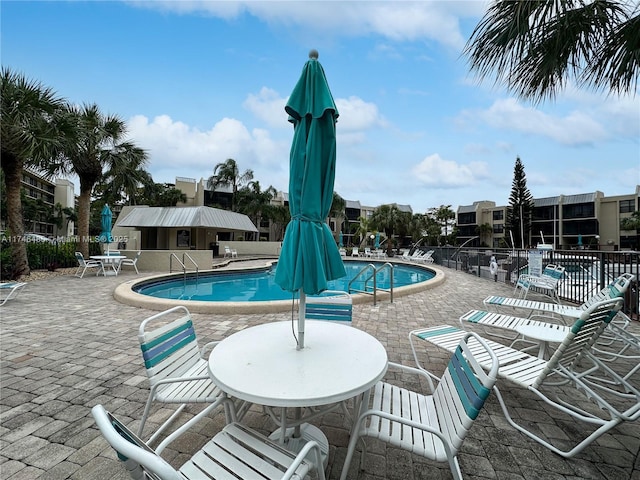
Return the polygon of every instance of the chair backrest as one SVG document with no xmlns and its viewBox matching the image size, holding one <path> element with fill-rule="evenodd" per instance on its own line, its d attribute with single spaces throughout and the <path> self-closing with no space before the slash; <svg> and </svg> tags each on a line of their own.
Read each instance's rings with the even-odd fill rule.
<svg viewBox="0 0 640 480">
<path fill-rule="evenodd" d="M 435 402 L 437 415 L 443 434 L 447 436 L 450 443 L 456 452 L 463 442 L 468 431 L 481 410 L 495 383 L 498 372 L 499 363 L 495 354 L 482 338 L 476 334 L 470 332 L 463 337 L 450 360 L 448 365 L 433 395 Z M 470 348 L 484 356 L 488 355 L 491 362 L 490 366 L 486 372 L 478 363 Z M 475 350 L 477 343 L 482 347 L 480 351 Z"/>
<path fill-rule="evenodd" d="M 177 306 L 147 318 L 140 324 L 138 336 L 145 366 L 150 382 L 152 386 L 159 381 L 168 377 L 180 376 L 184 372 L 197 363 L 200 359 L 200 351 L 198 346 L 196 334 L 189 311 L 183 306 Z M 162 323 L 156 328 L 147 330 L 148 325 L 155 322 Z M 166 321 L 177 316 L 177 318 L 166 323 Z"/>
<path fill-rule="evenodd" d="M 226 253 L 231 253 L 231 250 L 229 246 L 225 246 L 224 249 Z"/>
<path fill-rule="evenodd" d="M 580 316 L 571 327 L 569 332 L 563 341 L 555 351 L 544 370 L 540 374 L 533 384 L 534 389 L 538 387 L 544 382 L 545 378 L 559 366 L 572 371 L 575 366 L 596 341 L 600 335 L 617 314 L 622 307 L 623 302 L 621 298 L 604 299 L 595 303 L 582 312 Z"/>
<path fill-rule="evenodd" d="M 80 252 L 75 252 L 75 256 L 78 261 L 80 266 L 85 266 L 85 260 L 82 253 Z"/>
<path fill-rule="evenodd" d="M 133 260 L 134 263 L 137 262 L 137 261 L 141 255 L 141 251 L 138 251 L 134 257 Z"/>
<path fill-rule="evenodd" d="M 599 292 L 587 299 L 581 306 L 583 310 L 600 301 L 612 298 L 622 298 L 625 294 L 635 277 L 633 274 L 627 273 L 623 273 Z"/>
<path fill-rule="evenodd" d="M 352 299 L 351 295 L 343 291 L 325 291 L 323 296 L 306 296 L 304 306 L 304 318 L 312 320 L 321 320 L 337 322 L 350 325 L 352 321 Z"/>
<path fill-rule="evenodd" d="M 97 405 L 92 408 L 92 414 L 101 433 L 113 449 L 117 452 L 117 456 L 133 479 L 140 480 L 146 479 L 153 480 L 184 480 L 184 477 L 149 447 L 136 435 L 132 432 L 101 405 Z"/>
</svg>

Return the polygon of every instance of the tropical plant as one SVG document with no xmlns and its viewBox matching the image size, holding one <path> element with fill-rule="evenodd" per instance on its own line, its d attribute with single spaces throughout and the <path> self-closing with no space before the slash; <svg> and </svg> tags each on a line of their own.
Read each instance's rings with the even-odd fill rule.
<svg viewBox="0 0 640 480">
<path fill-rule="evenodd" d="M 456 217 L 456 213 L 451 209 L 451 205 L 440 205 L 439 207 L 433 208 L 429 210 L 428 215 L 439 223 L 440 227 L 440 235 L 444 231 L 445 243 L 448 236 L 448 228 L 450 224 Z"/>
<path fill-rule="evenodd" d="M 258 181 L 252 181 L 239 190 L 237 196 L 237 208 L 239 212 L 244 214 L 251 218 L 255 225 L 259 228 L 263 215 L 264 217 L 271 201 L 278 192 L 273 186 L 269 186 L 266 190 L 262 191 Z M 255 239 L 258 240 L 258 232 Z"/>
<path fill-rule="evenodd" d="M 271 224 L 274 230 L 274 234 L 276 241 L 281 241 L 283 240 L 286 227 L 290 220 L 290 211 L 288 207 L 283 205 L 269 205 L 266 210 L 266 214 L 271 221 Z"/>
<path fill-rule="evenodd" d="M 481 245 L 486 246 L 488 245 L 488 242 L 485 242 L 485 239 L 491 235 L 493 231 L 493 226 L 489 223 L 485 223 L 481 224 L 476 227 L 476 232 L 480 238 L 480 241 Z"/>
<path fill-rule="evenodd" d="M 94 191 L 100 191 L 104 203 L 111 205 L 137 205 L 140 190 L 144 191 L 152 187 L 154 184 L 151 174 L 145 169 L 147 158 L 143 156 L 127 159 L 125 155 L 114 159 L 114 161 L 103 174 L 103 175 Z"/>
<path fill-rule="evenodd" d="M 61 203 L 56 203 L 54 207 L 54 211 L 51 219 L 51 223 L 54 223 L 59 230 L 64 229 L 65 233 L 68 231 L 68 227 L 70 222 L 77 222 L 77 217 L 76 213 L 74 209 L 70 207 L 62 207 Z"/>
<path fill-rule="evenodd" d="M 640 211 L 633 212 L 631 217 L 625 218 L 620 220 L 620 226 L 621 230 L 640 230 Z"/>
<path fill-rule="evenodd" d="M 329 217 L 335 218 L 339 231 L 343 231 L 343 226 L 344 220 L 346 216 L 346 200 L 334 191 L 332 201 L 331 207 L 329 213 Z"/>
<path fill-rule="evenodd" d="M 392 255 L 393 241 L 393 236 L 396 230 L 398 230 L 402 217 L 401 212 L 396 205 L 381 205 L 375 209 L 370 219 L 370 227 L 380 231 L 384 231 L 388 239 L 387 244 L 387 252 L 390 257 Z"/>
<path fill-rule="evenodd" d="M 619 94 L 636 93 L 640 68 L 640 17 L 637 3 L 623 0 L 562 0 L 528 1 L 499 0 L 493 3 L 475 28 L 464 50 L 470 61 L 470 67 L 481 80 L 495 74 L 495 83 L 504 85 L 521 97 L 539 101 L 545 98 L 553 98 L 566 84 L 568 80 L 575 80 L 579 85 L 599 90 L 606 90 Z"/>
<path fill-rule="evenodd" d="M 509 199 L 509 205 L 506 210 L 506 218 L 505 225 L 507 230 L 511 230 L 513 235 L 515 244 L 520 244 L 524 250 L 526 243 L 530 243 L 530 235 L 532 222 L 533 206 L 533 197 L 528 188 L 527 189 L 526 177 L 523 164 L 519 156 L 517 157 L 514 169 L 514 176 L 512 184 L 512 188 Z"/>
<path fill-rule="evenodd" d="M 69 107 L 68 120 L 73 126 L 73 130 L 67 141 L 64 161 L 59 165 L 53 166 L 51 170 L 61 172 L 65 174 L 74 173 L 78 176 L 80 184 L 80 194 L 78 200 L 78 233 L 80 240 L 79 249 L 86 257 L 89 253 L 89 236 L 91 199 L 94 188 L 103 178 L 105 171 L 114 173 L 119 169 L 123 170 L 116 175 L 124 175 L 139 176 L 138 170 L 145 166 L 148 156 L 145 151 L 126 139 L 127 131 L 125 122 L 115 115 L 104 115 L 96 104 L 86 104 L 80 107 Z"/>
<path fill-rule="evenodd" d="M 239 189 L 243 186 L 247 185 L 253 178 L 254 174 L 252 170 L 248 169 L 241 173 L 235 159 L 227 159 L 225 162 L 217 164 L 214 168 L 212 176 L 207 180 L 207 188 L 214 190 L 221 186 L 229 186 L 232 190 L 232 198 L 231 207 L 232 211 L 237 211 L 237 194 Z"/>
<path fill-rule="evenodd" d="M 45 163 L 54 160 L 59 154 L 64 136 L 62 129 L 65 124 L 58 122 L 59 115 L 64 109 L 66 102 L 49 88 L 7 68 L 3 68 L 0 77 L 0 139 L 0 163 L 4 176 L 6 191 L 7 224 L 13 238 L 21 238 L 24 232 L 23 217 L 20 193 L 23 170 L 25 166 L 41 167 Z M 30 273 L 25 242 L 13 242 L 10 246 L 13 269 L 10 275 L 12 279 Z"/>
</svg>

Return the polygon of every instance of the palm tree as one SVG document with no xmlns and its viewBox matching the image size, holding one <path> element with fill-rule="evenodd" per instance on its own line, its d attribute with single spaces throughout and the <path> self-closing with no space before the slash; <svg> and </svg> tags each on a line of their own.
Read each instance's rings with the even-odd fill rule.
<svg viewBox="0 0 640 480">
<path fill-rule="evenodd" d="M 254 173 L 250 168 L 243 173 L 240 172 L 237 162 L 233 159 L 228 159 L 224 162 L 218 164 L 214 167 L 213 174 L 207 181 L 207 188 L 214 190 L 221 186 L 231 186 L 232 190 L 232 200 L 231 207 L 232 211 L 236 211 L 236 198 L 239 188 L 249 183 L 253 178 Z"/>
<path fill-rule="evenodd" d="M 146 163 L 146 156 L 142 156 L 129 159 L 125 156 L 114 159 L 114 163 L 110 165 L 100 181 L 100 186 L 103 191 L 103 200 L 107 203 L 112 205 L 117 204 L 136 205 L 138 193 L 141 186 L 144 190 L 154 184 L 152 177 L 144 167 Z"/>
<path fill-rule="evenodd" d="M 346 216 L 346 200 L 334 191 L 332 201 L 331 207 L 329 213 L 329 217 L 336 218 L 336 225 L 341 232 L 343 228 L 343 223 Z"/>
<path fill-rule="evenodd" d="M 599 90 L 609 90 L 619 94 L 636 93 L 640 68 L 640 12 L 636 2 L 621 0 L 601 0 L 595 1 L 573 0 L 520 1 L 500 0 L 493 3 L 474 30 L 464 50 L 470 61 L 470 67 L 481 80 L 495 73 L 496 83 L 504 85 L 521 97 L 539 101 L 545 98 L 553 98 L 569 79 L 575 79 L 579 85 Z"/>
<path fill-rule="evenodd" d="M 270 186 L 263 192 L 258 181 L 251 181 L 249 184 L 238 191 L 237 206 L 239 212 L 243 213 L 251 218 L 258 229 L 260 229 L 261 221 L 271 201 L 278 192 L 273 186 Z M 256 241 L 259 241 L 259 231 L 256 235 Z"/>
<path fill-rule="evenodd" d="M 402 218 L 401 212 L 396 205 L 382 205 L 375 209 L 370 219 L 370 227 L 377 229 L 379 231 L 384 231 L 387 237 L 387 253 L 390 257 L 392 254 L 394 232 L 397 230 Z"/>
<path fill-rule="evenodd" d="M 493 226 L 489 223 L 485 223 L 481 224 L 476 227 L 476 232 L 479 236 L 481 245 L 487 245 L 487 243 L 483 241 L 489 236 L 490 236 L 493 231 Z"/>
<path fill-rule="evenodd" d="M 443 228 L 444 230 L 445 243 L 448 242 L 448 228 L 450 220 L 454 220 L 456 216 L 455 212 L 451 209 L 451 205 L 442 205 L 439 207 L 431 209 L 429 214 L 439 223 L 441 227 L 441 233 Z"/>
<path fill-rule="evenodd" d="M 7 68 L 3 68 L 0 77 L 0 116 L 1 136 L 0 161 L 4 176 L 7 198 L 6 202 L 8 227 L 13 238 L 20 238 L 24 232 L 23 217 L 20 193 L 23 169 L 28 165 L 39 167 L 57 157 L 62 146 L 61 124 L 57 122 L 60 113 L 67 104 L 49 88 L 28 79 L 23 75 L 13 72 Z M 18 242 L 12 245 L 13 268 L 12 277 L 16 278 L 30 273 L 25 242 Z"/>
<path fill-rule="evenodd" d="M 285 229 L 291 218 L 290 211 L 288 206 L 280 205 L 269 205 L 267 209 L 266 208 L 266 213 L 271 221 L 274 229 L 274 233 L 276 241 L 282 241 L 284 236 Z"/>
<path fill-rule="evenodd" d="M 94 188 L 103 177 L 105 169 L 112 172 L 120 168 L 124 170 L 124 175 L 136 175 L 137 170 L 145 166 L 148 157 L 146 152 L 129 141 L 125 141 L 127 132 L 125 122 L 115 115 L 104 115 L 96 104 L 86 104 L 81 107 L 70 107 L 69 112 L 69 119 L 74 127 L 73 133 L 68 142 L 65 153 L 66 159 L 57 169 L 65 173 L 74 173 L 78 176 L 80 184 L 80 194 L 78 200 L 78 234 L 80 238 L 79 250 L 88 257 L 91 196 Z"/>
</svg>

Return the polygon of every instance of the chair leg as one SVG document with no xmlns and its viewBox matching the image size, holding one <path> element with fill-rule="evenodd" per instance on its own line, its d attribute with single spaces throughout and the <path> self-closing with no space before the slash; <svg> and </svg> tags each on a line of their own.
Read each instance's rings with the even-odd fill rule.
<svg viewBox="0 0 640 480">
<path fill-rule="evenodd" d="M 359 426 L 354 424 L 354 427 L 352 431 L 345 460 L 341 474 L 340 480 L 346 480 L 347 476 L 353 456 L 354 455 L 357 443 L 360 436 L 358 433 L 360 429 Z M 361 464 L 360 462 L 359 468 L 361 468 Z M 364 448 L 363 450 L 363 456 L 364 454 Z"/>
</svg>

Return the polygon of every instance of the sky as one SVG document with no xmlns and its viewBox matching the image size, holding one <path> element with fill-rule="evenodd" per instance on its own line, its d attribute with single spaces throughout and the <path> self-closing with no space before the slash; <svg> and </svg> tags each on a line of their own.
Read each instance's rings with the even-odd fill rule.
<svg viewBox="0 0 640 480">
<path fill-rule="evenodd" d="M 289 152 L 294 131 L 283 108 L 301 73 L 311 48 L 317 50 L 340 115 L 338 120 L 335 191 L 344 198 L 372 207 L 388 203 L 410 205 L 416 214 L 447 204 L 453 208 L 491 199 L 499 206 L 508 204 L 516 158 L 522 158 L 529 190 L 535 198 L 603 191 L 606 196 L 632 194 L 640 181 L 640 95 L 615 96 L 578 88 L 570 82 L 554 100 L 536 104 L 516 98 L 490 79 L 480 82 L 470 71 L 463 47 L 488 6 L 484 1 L 387 2 L 341 1 L 216 1 L 39 1 L 1 1 L 1 65 L 42 84 L 74 104 L 97 104 L 103 113 L 116 115 L 126 122 L 130 139 L 149 153 L 148 169 L 156 182 L 174 183 L 177 176 L 207 181 L 216 165 L 231 157 L 243 172 L 251 168 L 263 191 L 269 186 L 288 192 Z"/>
</svg>

